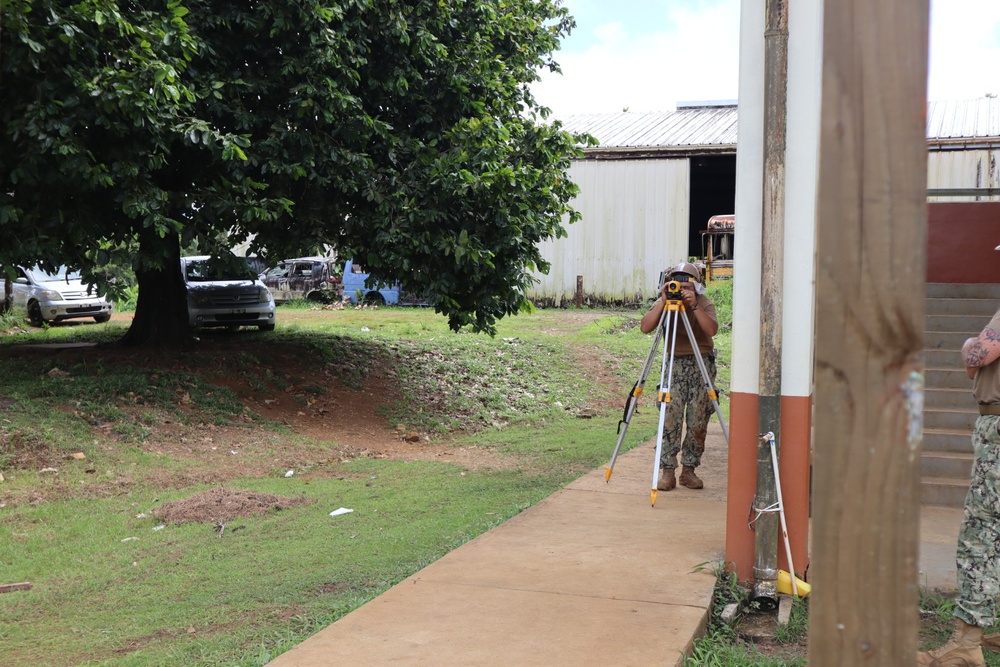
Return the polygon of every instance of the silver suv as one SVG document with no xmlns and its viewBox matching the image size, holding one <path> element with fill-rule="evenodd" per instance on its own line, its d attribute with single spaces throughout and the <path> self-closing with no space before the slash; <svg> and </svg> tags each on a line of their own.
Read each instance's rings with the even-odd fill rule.
<svg viewBox="0 0 1000 667">
<path fill-rule="evenodd" d="M 274 299 L 268 289 L 241 259 L 230 262 L 208 256 L 181 257 L 181 271 L 187 287 L 189 322 L 191 327 L 228 327 L 231 331 L 243 326 L 255 326 L 264 331 L 274 330 L 276 321 Z"/>
<path fill-rule="evenodd" d="M 100 323 L 109 321 L 113 310 L 111 302 L 97 293 L 96 289 L 82 282 L 80 273 L 61 267 L 53 273 L 36 267 L 28 269 L 16 266 L 16 278 L 12 284 L 12 308 L 24 311 L 33 326 L 40 327 L 44 324 L 77 318 L 91 318 Z"/>
</svg>

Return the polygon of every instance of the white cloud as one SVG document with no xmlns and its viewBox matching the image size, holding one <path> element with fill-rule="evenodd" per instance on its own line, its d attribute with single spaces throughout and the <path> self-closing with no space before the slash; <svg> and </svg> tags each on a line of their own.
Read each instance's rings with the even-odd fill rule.
<svg viewBox="0 0 1000 667">
<path fill-rule="evenodd" d="M 578 113 L 618 111 L 627 108 L 634 111 L 673 110 L 677 101 L 736 99 L 738 88 L 738 68 L 740 0 L 591 0 L 568 0 L 569 11 L 577 17 L 578 26 L 556 57 L 563 69 L 563 75 L 541 72 L 542 81 L 532 87 L 537 100 L 560 116 Z M 989 93 L 1000 94 L 1000 0 L 932 0 L 928 96 L 931 100 L 976 98 Z"/>
<path fill-rule="evenodd" d="M 1000 4 L 995 0 L 939 0 L 932 4 L 931 23 L 930 62 L 928 98 L 932 100 L 969 99 L 983 96 L 988 93 L 1000 94 Z"/>
<path fill-rule="evenodd" d="M 735 99 L 738 87 L 739 4 L 737 0 L 730 1 L 696 12 L 683 9 L 667 10 L 659 26 L 676 26 L 668 31 L 638 33 L 620 21 L 609 22 L 589 28 L 587 40 L 591 45 L 583 51 L 562 51 L 555 56 L 563 70 L 563 76 L 543 72 L 541 84 L 532 88 L 540 103 L 553 109 L 557 116 L 579 113 L 618 111 L 627 108 L 633 111 L 672 110 L 678 100 Z"/>
</svg>

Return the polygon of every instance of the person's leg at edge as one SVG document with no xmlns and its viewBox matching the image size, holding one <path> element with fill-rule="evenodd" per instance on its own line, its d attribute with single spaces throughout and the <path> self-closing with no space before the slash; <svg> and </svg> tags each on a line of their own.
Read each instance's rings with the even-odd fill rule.
<svg viewBox="0 0 1000 667">
<path fill-rule="evenodd" d="M 938 649 L 918 653 L 917 665 L 932 667 L 978 667 L 986 664 L 982 653 L 983 629 L 994 623 L 996 598 L 1000 591 L 999 571 L 1000 557 L 1000 454 L 1000 416 L 984 416 L 977 420 L 973 435 L 975 461 L 970 489 L 965 502 L 965 513 L 957 544 L 956 559 L 958 594 L 955 607 L 956 629 L 947 643 Z"/>
</svg>

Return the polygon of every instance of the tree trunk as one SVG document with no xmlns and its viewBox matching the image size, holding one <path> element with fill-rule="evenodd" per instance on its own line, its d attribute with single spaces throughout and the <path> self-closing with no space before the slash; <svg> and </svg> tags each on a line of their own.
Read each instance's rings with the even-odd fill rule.
<svg viewBox="0 0 1000 667">
<path fill-rule="evenodd" d="M 158 250 L 166 249 L 168 255 L 162 269 L 151 269 L 140 264 L 135 267 L 138 289 L 136 309 L 132 324 L 119 344 L 125 347 L 190 347 L 194 341 L 188 321 L 186 286 L 180 271 L 180 248 L 178 235 L 174 234 L 161 239 L 155 232 L 144 230 L 139 237 L 139 257 L 155 256 Z"/>
<path fill-rule="evenodd" d="M 4 299 L 0 307 L 0 314 L 6 313 L 11 310 L 12 306 L 13 293 L 12 292 L 12 281 L 5 276 L 4 279 Z"/>
</svg>

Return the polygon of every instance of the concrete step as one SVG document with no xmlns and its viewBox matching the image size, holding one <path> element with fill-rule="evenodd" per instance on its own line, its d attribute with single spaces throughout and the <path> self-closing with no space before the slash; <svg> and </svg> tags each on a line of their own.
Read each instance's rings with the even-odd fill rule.
<svg viewBox="0 0 1000 667">
<path fill-rule="evenodd" d="M 925 430 L 932 429 L 963 432 L 970 436 L 975 422 L 979 415 L 975 412 L 967 410 L 925 409 L 923 416 Z"/>
<path fill-rule="evenodd" d="M 963 482 L 948 478 L 933 478 L 929 477 L 921 479 L 921 503 L 925 505 L 932 505 L 959 508 L 963 507 L 969 486 L 968 482 Z"/>
<path fill-rule="evenodd" d="M 925 385 L 933 388 L 963 389 L 971 393 L 973 383 L 964 369 L 952 368 L 931 368 L 929 365 L 925 372 Z"/>
<path fill-rule="evenodd" d="M 924 451 L 922 456 L 920 469 L 922 478 L 947 478 L 962 481 L 968 484 L 971 479 L 971 474 L 974 457 L 972 453 L 956 452 L 932 452 Z"/>
<path fill-rule="evenodd" d="M 976 336 L 990 320 L 1000 306 L 1000 284 L 951 284 L 929 283 L 926 288 L 925 311 L 925 399 L 923 445 L 921 461 L 921 504 L 959 508 L 963 506 L 968 489 L 974 457 L 970 436 L 979 412 L 971 391 L 972 383 L 965 372 L 960 350 L 966 339 Z"/>
<path fill-rule="evenodd" d="M 923 432 L 923 450 L 926 454 L 930 452 L 945 453 L 972 453 L 971 432 L 958 430 L 936 429 L 925 428 Z"/>
<path fill-rule="evenodd" d="M 926 331 L 925 334 L 924 346 L 925 352 L 929 350 L 953 350 L 958 358 L 958 362 L 961 362 L 960 351 L 965 342 L 968 338 L 978 336 L 982 329 L 988 322 L 983 321 L 979 329 L 973 331 L 963 332 L 941 331 Z"/>
<path fill-rule="evenodd" d="M 964 332 L 970 335 L 977 335 L 990 320 L 993 313 L 986 316 L 959 314 L 928 314 L 925 318 L 925 332 Z"/>
<path fill-rule="evenodd" d="M 978 283 L 927 283 L 925 292 L 926 298 L 949 298 L 992 299 L 1000 301 L 1000 284 Z"/>
<path fill-rule="evenodd" d="M 978 405 L 970 390 L 967 388 L 962 389 L 952 388 L 934 388 L 929 386 L 925 391 L 925 409 L 958 409 L 970 411 L 978 411 Z"/>
<path fill-rule="evenodd" d="M 925 349 L 924 354 L 925 364 L 927 368 L 962 368 L 962 359 L 960 349 Z"/>
<path fill-rule="evenodd" d="M 935 315 L 958 315 L 981 319 L 983 323 L 988 322 L 997 311 L 1000 304 L 997 299 L 992 298 L 984 299 L 971 299 L 948 297 L 940 297 L 938 298 L 926 298 L 925 303 L 925 311 L 928 316 Z"/>
</svg>

